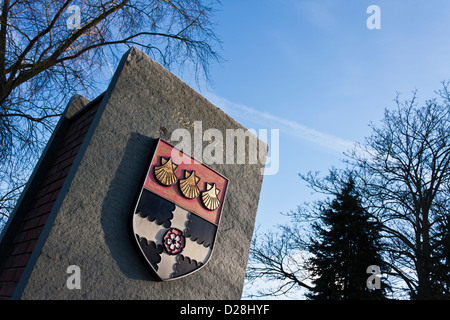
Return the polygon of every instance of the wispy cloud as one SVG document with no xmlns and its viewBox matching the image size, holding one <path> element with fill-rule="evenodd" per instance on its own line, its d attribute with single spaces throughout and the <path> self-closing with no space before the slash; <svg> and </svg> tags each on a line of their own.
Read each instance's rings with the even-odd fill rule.
<svg viewBox="0 0 450 320">
<path fill-rule="evenodd" d="M 294 120 L 279 117 L 267 112 L 263 112 L 242 104 L 232 102 L 224 98 L 218 96 L 212 93 L 204 95 L 214 104 L 239 121 L 243 120 L 260 125 L 266 129 L 279 129 L 282 134 L 287 135 L 316 144 L 331 151 L 339 153 L 353 149 L 355 145 L 354 142 L 322 132 L 313 129 L 301 124 Z"/>
<path fill-rule="evenodd" d="M 311 0 L 300 1 L 296 0 L 291 0 L 287 2 L 289 2 L 293 9 L 299 16 L 302 19 L 309 22 L 313 28 L 317 28 L 323 31 L 330 32 L 334 32 L 338 23 L 336 19 L 336 4 L 334 1 L 326 0 L 323 1 Z"/>
</svg>

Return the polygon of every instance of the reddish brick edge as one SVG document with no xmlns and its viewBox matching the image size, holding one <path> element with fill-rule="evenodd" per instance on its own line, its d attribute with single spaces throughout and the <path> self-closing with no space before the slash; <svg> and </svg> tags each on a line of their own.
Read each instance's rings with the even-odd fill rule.
<svg viewBox="0 0 450 320">
<path fill-rule="evenodd" d="M 69 119 L 69 125 L 64 137 L 57 151 L 54 155 L 48 170 L 38 189 L 30 206 L 28 207 L 14 240 L 10 243 L 8 251 L 5 258 L 0 263 L 0 300 L 6 300 L 11 299 L 18 283 L 26 266 L 55 202 L 68 174 L 72 164 L 86 135 L 100 103 L 99 102 L 88 105 L 78 113 Z"/>
</svg>

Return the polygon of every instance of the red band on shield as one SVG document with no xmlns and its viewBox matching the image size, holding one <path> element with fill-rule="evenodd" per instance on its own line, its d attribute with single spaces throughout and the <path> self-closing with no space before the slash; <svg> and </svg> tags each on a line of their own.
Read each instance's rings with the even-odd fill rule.
<svg viewBox="0 0 450 320">
<path fill-rule="evenodd" d="M 182 152 L 162 140 L 159 140 L 145 182 L 144 187 L 158 195 L 179 205 L 189 211 L 194 212 L 206 220 L 218 226 L 227 187 L 228 180 L 203 164 L 184 154 L 183 155 L 184 161 L 180 161 L 180 157 L 171 157 Z"/>
</svg>

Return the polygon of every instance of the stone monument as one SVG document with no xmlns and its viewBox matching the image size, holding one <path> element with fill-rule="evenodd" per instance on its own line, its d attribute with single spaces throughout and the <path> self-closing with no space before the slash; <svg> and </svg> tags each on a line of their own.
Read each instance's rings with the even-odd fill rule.
<svg viewBox="0 0 450 320">
<path fill-rule="evenodd" d="M 267 145 L 226 114 L 145 54 L 133 47 L 123 57 L 106 91 L 91 102 L 77 94 L 71 99 L 1 235 L 0 258 L 0 299 L 207 299 L 241 299 L 250 245 L 263 177 L 262 170 L 267 152 Z M 149 183 L 146 179 L 169 171 L 169 176 L 157 178 L 154 193 L 166 198 L 161 201 L 175 204 L 168 219 L 153 217 L 144 210 L 159 206 L 142 195 Z M 233 157 L 242 156 L 242 147 L 249 150 L 257 144 L 259 161 L 232 162 Z M 190 167 L 174 157 L 161 153 L 161 145 L 181 151 L 177 154 L 191 160 L 194 167 Z M 146 261 L 144 251 L 139 252 L 139 240 L 147 247 L 151 245 L 155 259 Z M 244 146 L 238 138 L 230 140 L 229 132 L 244 132 Z M 227 161 L 216 161 L 218 156 L 226 152 Z M 226 141 L 213 137 L 212 133 L 228 137 Z M 212 159 L 201 157 L 210 154 Z"/>
</svg>

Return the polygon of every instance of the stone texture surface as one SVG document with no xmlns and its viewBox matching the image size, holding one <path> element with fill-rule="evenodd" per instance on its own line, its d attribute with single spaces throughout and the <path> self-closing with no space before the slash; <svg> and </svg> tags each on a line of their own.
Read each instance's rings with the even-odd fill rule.
<svg viewBox="0 0 450 320">
<path fill-rule="evenodd" d="M 173 144 L 177 143 L 170 140 L 171 133 L 182 126 L 182 119 L 202 120 L 203 130 L 210 128 L 220 129 L 225 139 L 225 130 L 243 127 L 161 66 L 133 47 L 124 57 L 104 97 L 88 134 L 92 138 L 84 140 L 84 146 L 77 156 L 77 169 L 59 208 L 53 225 L 20 299 L 240 299 L 241 295 L 262 180 L 261 164 L 210 164 L 211 168 L 226 176 L 230 181 L 214 249 L 211 259 L 204 268 L 185 278 L 164 282 L 155 281 L 140 259 L 130 239 L 128 225 L 135 201 L 146 171 L 153 141 L 160 137 Z M 65 284 L 70 274 L 66 273 L 68 265 L 78 265 L 81 271 L 81 289 L 69 290 Z M 174 109 L 180 113 L 174 118 Z"/>
</svg>

